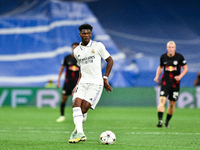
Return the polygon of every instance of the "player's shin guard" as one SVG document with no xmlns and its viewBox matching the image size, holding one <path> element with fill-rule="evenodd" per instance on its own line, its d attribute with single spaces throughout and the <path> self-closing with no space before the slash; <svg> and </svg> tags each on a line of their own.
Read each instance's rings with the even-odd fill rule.
<svg viewBox="0 0 200 150">
<path fill-rule="evenodd" d="M 80 107 L 74 107 L 73 110 L 73 117 L 74 123 L 76 127 L 77 131 L 77 133 L 83 133 L 83 122 L 82 124 L 83 120 L 83 115 Z"/>
</svg>

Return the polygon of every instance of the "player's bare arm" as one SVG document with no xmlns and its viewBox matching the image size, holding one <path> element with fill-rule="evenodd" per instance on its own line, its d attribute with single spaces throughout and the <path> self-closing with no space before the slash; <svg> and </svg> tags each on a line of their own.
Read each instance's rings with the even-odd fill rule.
<svg viewBox="0 0 200 150">
<path fill-rule="evenodd" d="M 62 65 L 60 69 L 57 83 L 57 87 L 60 88 L 60 79 L 63 72 L 65 66 Z"/>
<path fill-rule="evenodd" d="M 112 68 L 113 64 L 113 60 L 111 56 L 110 56 L 106 59 L 107 63 L 106 70 L 104 76 L 108 77 Z M 106 78 L 104 78 L 104 86 L 107 92 L 110 93 L 112 90 L 112 88 L 109 84 Z"/>
<path fill-rule="evenodd" d="M 72 92 L 72 96 L 73 96 L 76 88 L 81 78 L 81 72 L 79 72 L 79 77 L 75 87 L 74 88 Z"/>
<path fill-rule="evenodd" d="M 175 81 L 180 81 L 183 76 L 188 72 L 188 68 L 187 64 L 183 66 L 183 70 L 180 75 L 173 77 L 177 80 Z"/>
<path fill-rule="evenodd" d="M 158 66 L 156 73 L 156 75 L 154 79 L 154 80 L 157 84 L 159 81 L 159 76 L 161 75 L 163 68 L 164 67 Z"/>
</svg>

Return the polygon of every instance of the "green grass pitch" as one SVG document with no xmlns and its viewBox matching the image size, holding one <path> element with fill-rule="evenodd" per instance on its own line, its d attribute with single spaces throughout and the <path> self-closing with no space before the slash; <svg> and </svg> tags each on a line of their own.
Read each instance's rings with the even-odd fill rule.
<svg viewBox="0 0 200 150">
<path fill-rule="evenodd" d="M 65 110 L 66 121 L 58 124 L 55 120 L 59 117 L 59 108 L 54 109 L 48 107 L 44 107 L 40 109 L 33 107 L 16 107 L 18 108 L 4 107 L 0 107 L 0 150 L 32 150 L 36 149 L 47 150 L 80 150 L 95 150 L 99 149 L 112 150 L 131 150 L 135 149 L 140 150 L 181 150 L 200 149 L 200 109 L 191 109 L 187 108 L 183 109 L 176 109 L 173 117 L 170 123 L 170 128 L 156 128 L 157 120 L 157 113 L 156 108 L 150 107 L 103 107 L 97 106 L 95 110 L 89 110 L 87 120 L 84 126 L 84 131 L 87 137 L 87 141 L 74 144 L 67 143 L 70 135 L 74 128 L 72 116 L 72 108 L 68 106 Z M 114 132 L 116 136 L 116 142 L 112 145 L 104 145 L 99 142 L 99 135 L 106 130 L 110 130 Z M 166 113 L 164 113 L 164 120 L 166 116 Z"/>
</svg>

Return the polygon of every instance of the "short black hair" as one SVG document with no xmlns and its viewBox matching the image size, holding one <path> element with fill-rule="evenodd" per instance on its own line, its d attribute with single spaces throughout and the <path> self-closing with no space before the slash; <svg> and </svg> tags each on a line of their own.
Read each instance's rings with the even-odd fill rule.
<svg viewBox="0 0 200 150">
<path fill-rule="evenodd" d="M 74 42 L 71 46 L 73 47 L 75 45 L 79 45 L 79 43 L 78 42 Z"/>
<path fill-rule="evenodd" d="M 80 32 L 82 29 L 90 29 L 92 32 L 93 27 L 89 24 L 83 24 L 81 25 L 80 25 L 78 29 L 79 29 Z"/>
</svg>

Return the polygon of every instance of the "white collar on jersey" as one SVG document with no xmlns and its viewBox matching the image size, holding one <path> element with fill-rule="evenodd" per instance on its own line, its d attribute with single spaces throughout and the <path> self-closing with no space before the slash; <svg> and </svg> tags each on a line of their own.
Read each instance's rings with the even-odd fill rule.
<svg viewBox="0 0 200 150">
<path fill-rule="evenodd" d="M 92 42 L 91 38 L 89 42 L 86 46 L 82 46 L 81 44 L 82 42 L 79 43 L 79 47 L 80 45 L 81 50 L 83 50 L 82 47 L 91 47 L 92 45 L 93 40 Z"/>
</svg>

